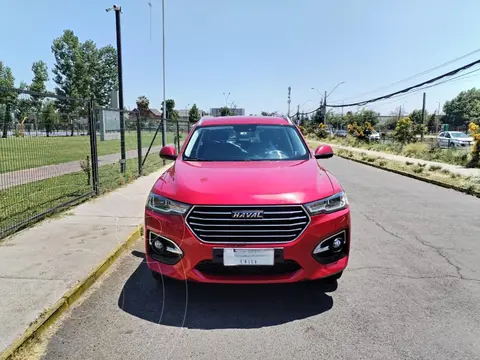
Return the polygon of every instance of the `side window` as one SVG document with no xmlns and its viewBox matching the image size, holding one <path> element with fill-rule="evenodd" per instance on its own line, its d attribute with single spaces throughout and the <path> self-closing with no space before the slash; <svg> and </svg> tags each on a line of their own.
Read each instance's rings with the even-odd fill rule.
<svg viewBox="0 0 480 360">
<path fill-rule="evenodd" d="M 440 137 L 444 137 L 444 133 L 442 132 L 438 135 Z"/>
<path fill-rule="evenodd" d="M 446 133 L 445 136 L 447 138 L 451 138 L 451 135 L 448 133 Z"/>
<path fill-rule="evenodd" d="M 194 146 L 197 145 L 198 147 L 198 140 L 197 142 L 200 132 L 204 133 L 200 130 L 196 130 L 191 137 L 187 146 L 184 152 L 184 154 L 188 157 L 192 157 L 192 154 Z"/>
</svg>

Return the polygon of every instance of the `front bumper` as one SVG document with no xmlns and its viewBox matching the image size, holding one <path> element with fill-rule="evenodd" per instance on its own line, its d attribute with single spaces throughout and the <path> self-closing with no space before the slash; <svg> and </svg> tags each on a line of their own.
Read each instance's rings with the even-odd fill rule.
<svg viewBox="0 0 480 360">
<path fill-rule="evenodd" d="M 312 216 L 310 223 L 304 232 L 295 240 L 289 243 L 273 244 L 206 244 L 198 239 L 185 224 L 185 217 L 176 215 L 162 215 L 149 210 L 145 210 L 145 244 L 147 265 L 151 270 L 175 279 L 211 283 L 236 283 L 240 284 L 267 283 L 287 283 L 324 278 L 333 275 L 342 271 L 347 267 L 350 249 L 350 207 L 335 213 Z M 275 248 L 275 266 L 249 266 L 227 267 L 223 266 L 223 248 Z M 149 242 L 150 233 L 158 235 L 174 243 L 182 250 L 183 254 L 180 260 L 173 264 L 158 261 Z M 345 243 L 341 254 L 327 260 L 314 257 L 313 252 L 319 243 L 334 236 L 344 231 Z"/>
</svg>

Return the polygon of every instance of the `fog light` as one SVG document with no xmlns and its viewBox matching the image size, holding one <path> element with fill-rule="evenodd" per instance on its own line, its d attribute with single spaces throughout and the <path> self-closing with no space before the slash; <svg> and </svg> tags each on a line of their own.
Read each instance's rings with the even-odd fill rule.
<svg viewBox="0 0 480 360">
<path fill-rule="evenodd" d="M 343 242 L 344 243 L 342 238 L 335 238 L 332 243 L 331 246 L 332 251 L 336 252 L 340 251 L 343 246 Z"/>
<path fill-rule="evenodd" d="M 156 251 L 160 253 L 164 251 L 165 248 L 163 244 L 160 240 L 156 240 L 153 242 L 153 246 L 155 250 Z"/>
<path fill-rule="evenodd" d="M 153 232 L 149 230 L 148 236 L 149 240 L 150 256 L 154 259 L 161 262 L 166 264 L 173 265 L 179 262 L 183 257 L 183 252 L 177 244 L 173 241 L 167 238 Z"/>
</svg>

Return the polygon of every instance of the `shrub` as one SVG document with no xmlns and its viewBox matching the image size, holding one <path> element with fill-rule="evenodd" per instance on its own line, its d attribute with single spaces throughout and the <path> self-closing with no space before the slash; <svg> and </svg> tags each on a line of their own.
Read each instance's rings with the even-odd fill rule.
<svg viewBox="0 0 480 360">
<path fill-rule="evenodd" d="M 357 122 L 355 122 L 348 125 L 348 132 L 349 134 L 354 136 L 356 139 L 361 140 L 368 140 L 368 136 L 374 129 L 369 121 L 359 125 Z"/>
<path fill-rule="evenodd" d="M 403 147 L 402 152 L 405 156 L 410 157 L 417 158 L 421 158 L 429 151 L 429 147 L 427 144 L 421 143 L 410 143 L 412 144 L 408 144 Z"/>
<path fill-rule="evenodd" d="M 422 173 L 424 169 L 423 167 L 417 165 L 412 168 L 414 173 Z"/>
<path fill-rule="evenodd" d="M 408 117 L 401 119 L 397 122 L 395 130 L 393 135 L 394 139 L 402 144 L 406 144 L 408 143 L 415 142 L 416 141 L 416 137 L 414 131 L 413 123 L 411 119 Z"/>
<path fill-rule="evenodd" d="M 437 171 L 442 169 L 442 167 L 437 165 L 430 165 L 429 168 L 430 171 Z"/>
<path fill-rule="evenodd" d="M 317 137 L 323 139 L 328 137 L 327 128 L 325 124 L 321 123 L 316 127 L 316 128 L 314 132 Z"/>
<path fill-rule="evenodd" d="M 465 166 L 471 168 L 477 166 L 480 160 L 480 126 L 472 122 L 469 125 L 469 131 L 471 132 L 472 136 L 474 139 L 474 145 L 471 153 L 472 157 L 471 161 Z"/>
</svg>

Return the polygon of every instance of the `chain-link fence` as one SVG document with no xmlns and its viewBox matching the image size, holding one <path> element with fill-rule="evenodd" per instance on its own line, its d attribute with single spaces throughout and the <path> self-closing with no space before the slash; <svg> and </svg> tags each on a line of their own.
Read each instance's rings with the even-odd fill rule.
<svg viewBox="0 0 480 360">
<path fill-rule="evenodd" d="M 94 194 L 92 167 L 92 145 L 89 128 L 92 124 L 89 117 L 91 103 L 87 100 L 63 97 L 48 93 L 41 94 L 19 89 L 0 89 L 0 238 L 18 230 L 26 225 L 51 213 L 89 197 Z"/>
<path fill-rule="evenodd" d="M 158 170 L 165 163 L 158 155 L 163 143 L 161 119 L 142 116 L 136 111 L 122 111 L 118 109 L 94 108 L 92 101 L 65 97 L 49 93 L 40 94 L 18 89 L 0 89 L 0 239 L 44 217 L 88 198 L 114 189 L 142 175 Z M 165 144 L 175 144 L 179 151 L 191 126 L 185 122 L 166 121 Z"/>
</svg>

